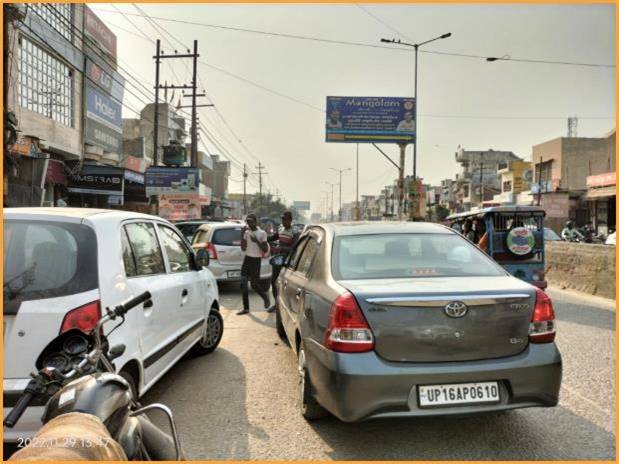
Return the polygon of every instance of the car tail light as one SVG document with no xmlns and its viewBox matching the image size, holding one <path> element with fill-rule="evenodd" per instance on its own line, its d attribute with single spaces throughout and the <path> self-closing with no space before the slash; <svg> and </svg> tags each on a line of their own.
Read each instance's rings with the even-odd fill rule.
<svg viewBox="0 0 619 464">
<path fill-rule="evenodd" d="M 210 259 L 218 259 L 216 247 L 211 243 L 207 243 L 206 246 L 207 252 L 208 250 Z"/>
<path fill-rule="evenodd" d="M 325 335 L 325 345 L 327 348 L 337 352 L 355 353 L 372 351 L 374 348 L 374 336 L 354 296 L 349 293 L 345 293 L 336 299 L 331 308 L 329 323 Z"/>
<path fill-rule="evenodd" d="M 529 341 L 533 343 L 546 343 L 553 342 L 556 334 L 555 329 L 555 315 L 551 300 L 546 293 L 536 287 L 536 300 L 531 322 L 529 328 Z"/>
<path fill-rule="evenodd" d="M 65 316 L 61 325 L 60 334 L 72 329 L 77 329 L 85 333 L 91 332 L 95 327 L 101 317 L 101 310 L 100 301 L 97 300 L 69 311 Z"/>
</svg>

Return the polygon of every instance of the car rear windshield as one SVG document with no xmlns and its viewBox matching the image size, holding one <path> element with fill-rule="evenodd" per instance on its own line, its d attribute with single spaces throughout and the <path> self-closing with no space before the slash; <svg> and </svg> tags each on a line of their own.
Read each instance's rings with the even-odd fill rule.
<svg viewBox="0 0 619 464">
<path fill-rule="evenodd" d="M 95 233 L 91 228 L 84 225 L 59 222 L 5 220 L 3 227 L 4 253 L 4 314 L 12 314 L 21 301 L 59 297 L 84 292 L 98 287 L 97 259 L 97 242 Z"/>
<path fill-rule="evenodd" d="M 216 245 L 231 246 L 240 246 L 241 242 L 241 227 L 228 228 L 224 228 L 220 229 L 214 231 L 213 236 L 211 242 Z"/>
<path fill-rule="evenodd" d="M 176 224 L 176 226 L 186 238 L 190 241 L 193 236 L 201 225 L 202 224 Z"/>
<path fill-rule="evenodd" d="M 481 251 L 461 236 L 454 234 L 401 234 L 357 235 L 335 237 L 332 259 L 332 271 L 336 280 L 359 279 L 464 276 L 493 276 L 506 275 L 504 271 Z"/>
</svg>

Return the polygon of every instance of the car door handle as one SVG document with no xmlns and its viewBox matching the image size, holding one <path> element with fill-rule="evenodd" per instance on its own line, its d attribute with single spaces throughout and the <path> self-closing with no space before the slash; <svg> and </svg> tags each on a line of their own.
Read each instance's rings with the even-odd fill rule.
<svg viewBox="0 0 619 464">
<path fill-rule="evenodd" d="M 145 309 L 153 307 L 153 303 L 152 299 L 150 299 L 145 302 L 144 301 L 143 308 L 145 308 Z"/>
<path fill-rule="evenodd" d="M 188 291 L 187 289 L 183 289 L 181 296 L 184 297 L 186 297 L 188 295 Z"/>
</svg>

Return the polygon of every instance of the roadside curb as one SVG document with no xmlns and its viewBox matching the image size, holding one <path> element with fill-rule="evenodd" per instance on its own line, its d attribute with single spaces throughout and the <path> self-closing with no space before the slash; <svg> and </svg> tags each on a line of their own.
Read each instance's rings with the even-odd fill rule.
<svg viewBox="0 0 619 464">
<path fill-rule="evenodd" d="M 606 298 L 590 294 L 567 288 L 563 289 L 557 286 L 549 285 L 547 290 L 551 292 L 562 296 L 566 298 L 599 306 L 603 309 L 614 311 L 616 310 L 616 300 Z"/>
</svg>

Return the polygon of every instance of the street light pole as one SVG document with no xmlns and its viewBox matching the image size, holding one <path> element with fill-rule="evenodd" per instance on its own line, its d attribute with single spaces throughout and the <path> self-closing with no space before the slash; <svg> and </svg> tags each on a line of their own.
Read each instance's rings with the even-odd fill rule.
<svg viewBox="0 0 619 464">
<path fill-rule="evenodd" d="M 417 155 L 418 133 L 419 133 L 418 126 L 418 95 L 417 91 L 418 71 L 418 51 L 420 47 L 434 41 L 451 37 L 452 33 L 447 33 L 423 42 L 414 44 L 403 42 L 399 39 L 387 39 L 381 38 L 381 42 L 386 43 L 390 43 L 398 45 L 403 45 L 413 47 L 415 51 L 414 54 L 415 63 L 414 72 L 414 93 L 415 103 L 414 107 L 415 123 L 415 141 L 413 149 L 413 180 L 416 180 L 416 159 Z"/>
<path fill-rule="evenodd" d="M 340 223 L 342 220 L 342 173 L 346 171 L 351 171 L 352 169 L 351 168 L 339 169 L 333 168 L 329 168 L 332 170 L 339 172 L 339 211 L 338 215 Z"/>
</svg>

